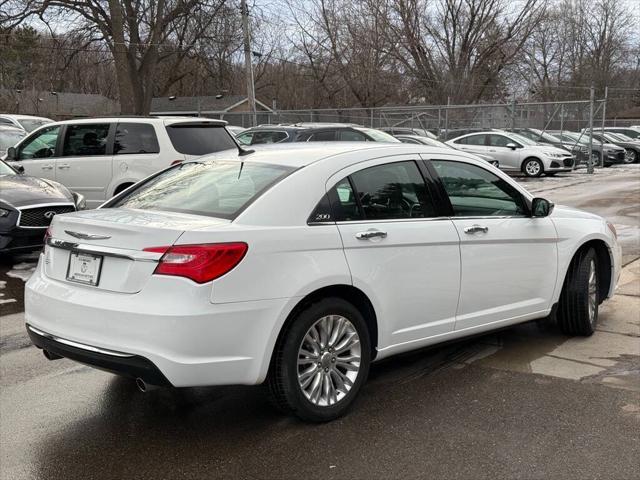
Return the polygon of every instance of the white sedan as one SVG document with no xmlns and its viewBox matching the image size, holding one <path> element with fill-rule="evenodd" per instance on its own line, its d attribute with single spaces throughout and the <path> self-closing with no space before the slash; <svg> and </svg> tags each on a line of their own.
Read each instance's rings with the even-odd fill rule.
<svg viewBox="0 0 640 480">
<path fill-rule="evenodd" d="M 371 362 L 414 349 L 553 315 L 563 332 L 572 335 L 592 335 L 596 324 L 599 304 L 613 295 L 620 271 L 620 251 L 614 226 L 594 214 L 554 205 L 534 197 L 498 169 L 463 152 L 419 145 L 335 142 L 266 147 L 255 153 L 226 151 L 169 168 L 136 184 L 98 209 L 54 217 L 38 267 L 26 286 L 26 319 L 29 336 L 49 359 L 64 357 L 135 378 L 142 391 L 153 385 L 180 387 L 268 382 L 275 403 L 304 419 L 321 422 L 338 417 L 350 406 L 366 379 Z"/>
</svg>

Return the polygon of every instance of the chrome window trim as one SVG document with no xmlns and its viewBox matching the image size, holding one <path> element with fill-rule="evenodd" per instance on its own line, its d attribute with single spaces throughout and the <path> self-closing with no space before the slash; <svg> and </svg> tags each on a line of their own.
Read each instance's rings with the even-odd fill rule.
<svg viewBox="0 0 640 480">
<path fill-rule="evenodd" d="M 76 205 L 72 202 L 60 202 L 56 203 L 47 203 L 31 205 L 26 206 L 22 207 L 16 207 L 19 213 L 16 223 L 16 226 L 23 229 L 45 229 L 49 226 L 24 226 L 20 225 L 22 214 L 22 210 L 28 210 L 38 208 L 50 207 L 61 206 L 70 206 L 74 208 L 74 212 L 76 209 Z M 71 213 L 70 211 L 66 213 Z"/>
<path fill-rule="evenodd" d="M 456 220 L 497 219 L 530 219 L 536 217 L 530 217 L 526 215 L 520 215 L 518 216 L 443 216 L 437 217 L 415 218 L 393 219 L 381 220 L 379 219 L 342 221 L 324 222 L 310 222 L 306 225 L 312 226 L 325 225 L 344 225 L 355 224 L 378 223 L 394 223 L 417 222 L 438 221 L 449 220 L 453 221 Z"/>
<path fill-rule="evenodd" d="M 27 324 L 27 328 L 34 333 L 38 335 L 59 343 L 76 348 L 106 355 L 123 358 L 135 357 L 135 355 L 101 348 L 62 338 L 45 332 Z"/>
<path fill-rule="evenodd" d="M 129 260 L 143 262 L 151 262 L 156 263 L 162 257 L 163 253 L 139 251 L 141 252 L 131 253 L 131 251 L 112 247 L 91 245 L 65 241 L 48 237 L 46 244 L 51 247 L 75 252 L 86 253 L 111 257 L 128 259 Z"/>
</svg>

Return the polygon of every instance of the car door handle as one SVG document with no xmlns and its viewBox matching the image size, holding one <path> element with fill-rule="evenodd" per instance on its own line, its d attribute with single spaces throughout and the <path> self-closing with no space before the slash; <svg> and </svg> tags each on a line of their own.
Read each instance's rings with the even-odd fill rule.
<svg viewBox="0 0 640 480">
<path fill-rule="evenodd" d="M 58 169 L 69 169 L 70 167 L 70 165 L 68 164 L 63 164 L 58 166 Z"/>
<path fill-rule="evenodd" d="M 51 165 L 45 165 L 40 168 L 43 170 L 52 170 L 53 168 L 53 166 Z"/>
<path fill-rule="evenodd" d="M 464 232 L 468 234 L 474 234 L 479 232 L 486 233 L 489 231 L 488 227 L 484 226 L 477 225 L 473 225 L 464 229 Z"/>
<path fill-rule="evenodd" d="M 360 232 L 355 235 L 357 239 L 362 240 L 364 240 L 379 237 L 379 238 L 383 238 L 387 237 L 387 232 L 382 231 L 378 230 L 369 230 L 364 232 Z"/>
</svg>

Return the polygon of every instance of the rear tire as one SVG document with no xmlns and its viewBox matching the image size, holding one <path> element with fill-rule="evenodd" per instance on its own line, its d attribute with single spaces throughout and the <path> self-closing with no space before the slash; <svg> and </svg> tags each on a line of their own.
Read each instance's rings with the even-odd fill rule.
<svg viewBox="0 0 640 480">
<path fill-rule="evenodd" d="M 578 252 L 570 264 L 562 290 L 556 316 L 558 325 L 564 334 L 576 336 L 589 336 L 593 334 L 597 323 L 599 302 L 598 287 L 598 260 L 595 250 L 591 248 Z"/>
<path fill-rule="evenodd" d="M 342 298 L 328 297 L 320 300 L 308 306 L 296 315 L 277 343 L 267 381 L 271 399 L 279 410 L 292 413 L 304 420 L 314 422 L 326 422 L 342 416 L 354 401 L 368 374 L 371 355 L 370 337 L 366 323 L 360 311 Z"/>
<path fill-rule="evenodd" d="M 541 161 L 535 158 L 529 158 L 524 161 L 522 166 L 522 170 L 525 175 L 529 177 L 540 177 L 544 172 L 544 167 Z"/>
<path fill-rule="evenodd" d="M 634 150 L 628 148 L 625 152 L 625 158 L 624 162 L 625 164 L 629 164 L 636 163 L 638 160 L 638 152 Z"/>
</svg>

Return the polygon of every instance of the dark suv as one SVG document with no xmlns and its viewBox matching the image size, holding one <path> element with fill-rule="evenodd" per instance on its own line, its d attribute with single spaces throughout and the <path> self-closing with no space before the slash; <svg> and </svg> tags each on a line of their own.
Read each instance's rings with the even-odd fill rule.
<svg viewBox="0 0 640 480">
<path fill-rule="evenodd" d="M 253 145 L 279 143 L 311 141 L 358 141 L 399 142 L 395 138 L 384 132 L 377 130 L 358 126 L 336 125 L 329 124 L 325 125 L 316 124 L 312 126 L 302 125 L 265 125 L 251 128 L 239 134 L 236 138 L 241 145 Z"/>
</svg>

